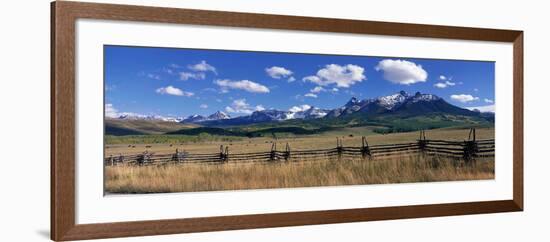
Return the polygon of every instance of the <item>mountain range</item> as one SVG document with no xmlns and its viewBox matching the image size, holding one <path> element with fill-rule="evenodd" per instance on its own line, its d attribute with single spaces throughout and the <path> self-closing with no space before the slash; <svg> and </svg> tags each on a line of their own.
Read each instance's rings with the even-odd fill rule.
<svg viewBox="0 0 550 242">
<path fill-rule="evenodd" d="M 360 100 L 354 96 L 346 103 L 340 107 L 332 109 L 323 109 L 316 107 L 307 106 L 299 109 L 286 111 L 273 109 L 268 109 L 260 111 L 256 111 L 244 116 L 232 117 L 224 112 L 218 111 L 208 116 L 197 115 L 193 115 L 183 118 L 169 118 L 157 116 L 122 116 L 117 119 L 154 119 L 166 121 L 178 122 L 184 124 L 196 124 L 202 126 L 232 126 L 284 121 L 291 120 L 299 120 L 303 121 L 314 120 L 318 121 L 325 120 L 343 119 L 357 117 L 365 119 L 374 119 L 386 117 L 401 118 L 406 118 L 438 114 L 443 115 L 454 115 L 479 118 L 490 121 L 494 118 L 494 114 L 490 113 L 482 113 L 458 107 L 448 103 L 444 99 L 432 94 L 423 94 L 419 92 L 414 94 L 410 94 L 404 91 L 399 92 L 391 95 Z"/>
<path fill-rule="evenodd" d="M 340 117 L 356 113 L 360 113 L 366 116 L 390 115 L 407 116 L 423 115 L 427 114 L 436 113 L 471 116 L 477 116 L 479 113 L 455 106 L 446 102 L 444 99 L 432 94 L 423 94 L 418 92 L 413 95 L 408 94 L 407 92 L 402 91 L 392 95 L 371 99 L 358 100 L 358 99 L 354 97 L 343 106 L 339 108 L 334 109 L 327 114 L 327 117 Z"/>
<path fill-rule="evenodd" d="M 208 121 L 221 120 L 231 119 L 231 117 L 227 114 L 223 112 L 219 111 L 216 112 L 208 116 L 196 115 L 192 115 L 184 118 L 179 121 L 181 123 L 199 123 Z"/>
</svg>

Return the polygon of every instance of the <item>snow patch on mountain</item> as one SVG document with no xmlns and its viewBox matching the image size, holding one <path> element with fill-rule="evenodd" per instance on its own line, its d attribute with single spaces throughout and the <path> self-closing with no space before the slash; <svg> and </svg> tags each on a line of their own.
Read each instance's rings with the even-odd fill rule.
<svg viewBox="0 0 550 242">
<path fill-rule="evenodd" d="M 205 116 L 194 114 L 196 115 L 191 115 L 187 117 L 180 121 L 180 122 L 187 123 L 197 123 L 209 121 L 222 120 L 228 119 L 232 118 L 227 114 L 221 111 L 218 111 L 206 117 Z"/>
<path fill-rule="evenodd" d="M 410 97 L 410 95 L 403 91 L 399 91 L 401 92 L 392 95 L 380 97 L 377 100 L 379 101 L 380 105 L 384 107 L 389 110 L 393 109 L 400 104 L 402 104 L 406 99 Z"/>
<path fill-rule="evenodd" d="M 207 120 L 216 120 L 229 119 L 231 118 L 230 115 L 227 114 L 221 111 L 218 111 L 212 114 L 207 117 Z"/>
<path fill-rule="evenodd" d="M 146 115 L 134 113 L 121 113 L 117 116 L 119 117 L 114 117 L 115 119 L 128 120 L 154 120 L 170 122 L 179 122 L 184 119 L 180 117 L 169 117 L 157 115 Z"/>
<path fill-rule="evenodd" d="M 441 98 L 435 95 L 431 94 L 422 94 L 419 92 L 418 91 L 412 99 L 412 102 L 427 101 L 433 101 L 440 100 Z"/>
</svg>

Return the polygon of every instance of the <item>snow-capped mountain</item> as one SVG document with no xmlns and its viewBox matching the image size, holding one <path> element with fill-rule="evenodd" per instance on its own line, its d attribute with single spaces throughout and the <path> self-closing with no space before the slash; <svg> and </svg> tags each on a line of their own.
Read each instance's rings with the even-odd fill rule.
<svg viewBox="0 0 550 242">
<path fill-rule="evenodd" d="M 207 117 L 207 120 L 219 120 L 232 118 L 229 115 L 223 112 L 219 111 L 216 112 L 212 114 Z"/>
<path fill-rule="evenodd" d="M 113 119 L 128 120 L 147 120 L 156 121 L 154 120 L 169 122 L 179 122 L 183 120 L 183 118 L 179 117 L 168 117 L 157 115 L 147 115 L 132 113 L 122 113 L 117 117 Z"/>
<path fill-rule="evenodd" d="M 268 109 L 260 111 L 255 111 L 249 115 L 232 118 L 213 120 L 209 120 L 201 122 L 201 124 L 206 125 L 214 125 L 212 126 L 221 125 L 240 125 L 258 123 L 273 122 L 290 120 L 295 119 L 302 119 L 306 120 L 311 119 L 316 119 L 325 117 L 330 110 L 321 109 L 316 107 L 312 107 L 307 105 L 302 105 L 302 106 L 294 108 L 288 111 L 284 111 L 273 109 Z"/>
<path fill-rule="evenodd" d="M 434 106 L 428 110 L 420 108 L 424 111 L 431 111 L 436 112 L 445 110 L 438 110 L 437 106 L 441 106 L 442 109 L 448 109 L 443 106 L 451 106 L 460 109 L 445 102 L 444 100 L 437 96 L 432 94 L 423 94 L 418 91 L 415 95 L 411 95 L 403 90 L 398 93 L 386 96 L 382 96 L 377 98 L 360 100 L 354 97 L 343 106 L 339 108 L 334 109 L 327 114 L 328 117 L 338 117 L 358 112 L 372 114 L 393 113 L 404 109 L 414 103 L 439 103 L 438 105 Z"/>
<path fill-rule="evenodd" d="M 358 111 L 363 107 L 368 104 L 373 102 L 374 100 L 375 99 L 370 99 L 360 100 L 355 97 L 352 97 L 344 106 L 329 111 L 326 116 L 329 117 L 338 117 L 345 114 L 350 114 Z"/>
<path fill-rule="evenodd" d="M 192 123 L 201 122 L 206 120 L 206 118 L 205 116 L 194 114 L 196 115 L 191 115 L 185 118 L 180 122 L 184 123 Z"/>
<path fill-rule="evenodd" d="M 185 123 L 197 123 L 209 121 L 214 121 L 219 120 L 230 119 L 231 117 L 227 114 L 223 112 L 219 111 L 216 112 L 206 117 L 205 116 L 199 115 L 191 115 L 187 117 L 180 121 L 180 122 Z"/>
<path fill-rule="evenodd" d="M 310 108 L 303 110 L 295 112 L 289 111 L 287 114 L 288 119 L 314 119 L 321 118 L 325 117 L 330 110 L 321 109 L 316 107 L 310 107 Z"/>
<path fill-rule="evenodd" d="M 162 117 L 161 120 L 167 122 L 180 122 L 184 119 L 180 117 Z"/>
<path fill-rule="evenodd" d="M 353 97 L 341 107 L 330 110 L 305 105 L 295 106 L 287 111 L 272 109 L 268 109 L 254 112 L 249 115 L 241 116 L 233 118 L 224 112 L 218 111 L 208 116 L 197 115 L 193 115 L 183 118 L 176 118 L 157 116 L 153 115 L 149 116 L 133 114 L 121 115 L 119 119 L 137 119 L 160 120 L 185 123 L 196 123 L 207 126 L 243 125 L 248 124 L 270 122 L 277 122 L 289 120 L 300 119 L 304 120 L 326 118 L 338 118 L 357 113 L 364 117 L 375 117 L 378 115 L 404 115 L 408 116 L 421 115 L 432 113 L 439 113 L 474 116 L 480 113 L 457 107 L 448 103 L 444 99 L 432 94 L 423 94 L 418 92 L 413 95 L 403 91 L 391 95 L 361 100 Z"/>
<path fill-rule="evenodd" d="M 139 120 L 162 121 L 169 122 L 192 123 L 197 123 L 207 121 L 221 120 L 226 119 L 232 118 L 227 114 L 220 111 L 218 111 L 208 116 L 196 115 L 198 114 L 188 116 L 183 118 L 181 117 L 169 117 L 157 115 L 147 115 L 132 113 L 122 113 L 117 117 L 113 119 L 128 120 Z"/>
<path fill-rule="evenodd" d="M 283 111 L 274 109 L 268 109 L 260 111 L 256 111 L 249 115 L 232 118 L 227 118 L 209 119 L 201 116 L 195 118 L 200 121 L 195 121 L 207 126 L 212 125 L 241 125 L 257 123 L 276 122 L 294 119 L 301 119 L 305 120 L 323 118 L 325 117 L 332 118 L 344 117 L 352 114 L 359 113 L 368 117 L 373 117 L 377 115 L 389 114 L 404 115 L 408 116 L 413 115 L 419 115 L 431 113 L 442 113 L 474 116 L 476 113 L 469 110 L 457 107 L 450 104 L 438 96 L 431 94 L 423 94 L 418 92 L 412 95 L 404 91 L 399 92 L 391 95 L 360 100 L 353 96 L 344 106 L 330 110 L 317 108 L 306 105 L 296 106 L 287 111 Z"/>
<path fill-rule="evenodd" d="M 249 117 L 249 119 L 255 122 L 278 121 L 280 121 L 289 119 L 288 112 L 284 111 L 281 111 L 273 109 L 267 109 L 269 110 L 256 111 L 252 113 Z"/>
<path fill-rule="evenodd" d="M 312 107 L 307 105 L 303 106 L 307 106 L 300 110 L 295 110 L 283 111 L 272 109 L 267 110 L 257 111 L 251 114 L 250 117 L 253 121 L 281 121 L 293 119 L 312 119 L 321 118 L 327 115 L 328 110 L 321 109 L 316 107 Z"/>
<path fill-rule="evenodd" d="M 393 109 L 396 106 L 403 103 L 406 99 L 410 97 L 410 95 L 403 91 L 399 91 L 401 92 L 392 95 L 380 97 L 377 99 L 381 106 L 382 106 L 389 110 Z"/>
<path fill-rule="evenodd" d="M 301 110 L 296 110 L 282 111 L 273 109 L 253 112 L 250 116 L 252 120 L 263 121 L 280 121 L 294 119 L 313 119 L 325 117 L 328 111 L 326 110 L 315 107 L 309 107 L 309 106 Z"/>
<path fill-rule="evenodd" d="M 312 107 L 304 112 L 304 118 L 308 119 L 309 118 L 315 119 L 320 118 L 322 118 L 326 116 L 329 110 Z"/>
</svg>

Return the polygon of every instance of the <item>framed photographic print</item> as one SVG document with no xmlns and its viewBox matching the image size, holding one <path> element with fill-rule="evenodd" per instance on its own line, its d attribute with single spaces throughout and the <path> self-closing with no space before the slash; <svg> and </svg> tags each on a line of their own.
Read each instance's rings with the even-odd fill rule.
<svg viewBox="0 0 550 242">
<path fill-rule="evenodd" d="M 289 16 L 72 2 L 52 2 L 52 82 L 51 235 L 53 240 L 73 240 L 365 221 L 519 211 L 523 211 L 523 32 L 519 31 Z"/>
</svg>

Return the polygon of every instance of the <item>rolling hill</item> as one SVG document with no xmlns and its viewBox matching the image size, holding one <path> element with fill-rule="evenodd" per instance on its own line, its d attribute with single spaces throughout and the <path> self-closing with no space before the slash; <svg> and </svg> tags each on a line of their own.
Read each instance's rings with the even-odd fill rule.
<svg viewBox="0 0 550 242">
<path fill-rule="evenodd" d="M 152 134 L 161 134 L 187 128 L 193 128 L 198 126 L 194 124 L 184 124 L 176 122 L 164 121 L 159 120 L 139 119 L 119 119 L 105 118 L 105 135 L 114 135 L 118 136 L 123 135 L 129 135 Z"/>
</svg>

